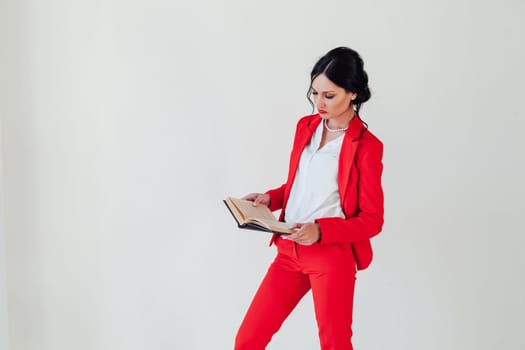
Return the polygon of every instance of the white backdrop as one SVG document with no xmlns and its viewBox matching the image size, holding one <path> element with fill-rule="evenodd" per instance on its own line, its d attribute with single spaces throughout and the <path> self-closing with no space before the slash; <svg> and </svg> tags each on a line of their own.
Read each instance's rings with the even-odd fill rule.
<svg viewBox="0 0 525 350">
<path fill-rule="evenodd" d="M 4 214 L 3 229 L 5 260 L 0 262 L 0 346 L 9 350 L 116 349 L 231 349 L 235 333 L 256 288 L 274 254 L 266 234 L 238 230 L 221 201 L 225 196 L 265 190 L 284 182 L 295 123 L 299 117 L 312 111 L 305 98 L 310 68 L 321 55 L 335 46 L 348 45 L 363 54 L 373 96 L 361 113 L 373 132 L 384 141 L 386 220 L 383 233 L 373 240 L 376 258 L 370 269 L 358 274 L 355 308 L 355 349 L 443 349 L 460 350 L 525 349 L 525 303 L 523 215 L 525 188 L 522 93 L 525 77 L 523 35 L 525 31 L 525 2 L 516 0 L 374 1 L 184 1 L 57 1 L 4 0 L 4 26 L 1 139 Z M 268 349 L 318 349 L 317 333 L 310 295 L 305 297 Z M 7 295 L 8 323 L 5 318 L 3 295 Z M 1 276 L 5 265 L 6 284 Z"/>
<path fill-rule="evenodd" d="M 5 50 L 5 45 L 1 45 L 0 54 L 0 144 L 0 349 L 5 350 L 9 350 L 9 338 L 7 312 L 6 279 L 5 256 L 4 210 L 3 179 L 3 160 L 2 162 L 4 144 L 3 140 L 2 123 L 7 111 L 6 107 L 7 83 L 6 75 L 8 70 L 7 63 L 7 53 Z M 7 14 L 5 2 L 0 2 L 0 43 L 5 44 L 7 41 Z"/>
<path fill-rule="evenodd" d="M 9 339 L 7 311 L 7 298 L 5 284 L 6 286 L 5 267 L 5 248 L 4 229 L 3 225 L 4 219 L 3 201 L 2 174 L 1 163 L 0 166 L 0 349 L 8 349 L 9 343 Z M 1 158 L 1 125 L 0 127 L 0 162 Z"/>
</svg>

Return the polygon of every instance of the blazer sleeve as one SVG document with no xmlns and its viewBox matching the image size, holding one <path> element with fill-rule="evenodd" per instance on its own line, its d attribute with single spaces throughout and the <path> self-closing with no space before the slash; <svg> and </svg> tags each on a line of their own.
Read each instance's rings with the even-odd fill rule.
<svg viewBox="0 0 525 350">
<path fill-rule="evenodd" d="M 286 184 L 284 184 L 279 187 L 270 190 L 265 193 L 270 195 L 270 205 L 269 207 L 271 211 L 275 211 L 281 209 L 282 209 L 284 197 L 284 193 Z"/>
<path fill-rule="evenodd" d="M 384 220 L 384 197 L 381 182 L 381 177 L 383 169 L 382 159 L 383 151 L 383 144 L 375 138 L 374 142 L 368 143 L 356 156 L 356 166 L 358 173 L 357 196 L 358 202 L 356 215 L 351 217 L 343 218 L 336 217 L 322 218 L 315 220 L 320 226 L 321 232 L 321 237 L 320 244 L 325 244 L 347 242 L 353 242 L 367 240 L 381 232 Z"/>
</svg>

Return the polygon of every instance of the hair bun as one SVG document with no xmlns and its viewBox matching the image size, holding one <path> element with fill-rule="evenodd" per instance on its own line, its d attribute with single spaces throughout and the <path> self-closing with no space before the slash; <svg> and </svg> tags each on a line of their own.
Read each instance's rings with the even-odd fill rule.
<svg viewBox="0 0 525 350">
<path fill-rule="evenodd" d="M 358 104 L 357 103 L 361 104 L 367 101 L 371 98 L 371 92 L 368 86 L 365 86 L 362 90 L 362 91 L 357 92 L 357 96 L 355 100 L 354 99 L 354 103 Z"/>
</svg>

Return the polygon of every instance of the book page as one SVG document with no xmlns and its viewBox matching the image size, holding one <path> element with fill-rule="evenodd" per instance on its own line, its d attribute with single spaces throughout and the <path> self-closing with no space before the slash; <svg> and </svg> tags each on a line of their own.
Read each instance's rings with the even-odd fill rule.
<svg viewBox="0 0 525 350">
<path fill-rule="evenodd" d="M 275 217 L 271 212 L 267 206 L 263 205 L 259 205 L 256 207 L 254 207 L 251 201 L 229 197 L 228 200 L 236 206 L 240 213 L 242 213 L 244 219 L 250 218 L 254 218 L 265 219 L 273 221 L 278 221 Z"/>
</svg>

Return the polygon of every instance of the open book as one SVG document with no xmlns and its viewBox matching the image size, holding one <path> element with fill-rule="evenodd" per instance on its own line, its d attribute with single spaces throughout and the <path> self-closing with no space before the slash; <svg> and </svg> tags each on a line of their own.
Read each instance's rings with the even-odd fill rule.
<svg viewBox="0 0 525 350">
<path fill-rule="evenodd" d="M 278 221 L 266 205 L 259 205 L 254 207 L 251 201 L 229 197 L 223 201 L 237 222 L 239 228 L 243 228 L 277 233 L 278 234 L 290 234 L 294 232 L 289 228 L 289 224 Z"/>
</svg>

